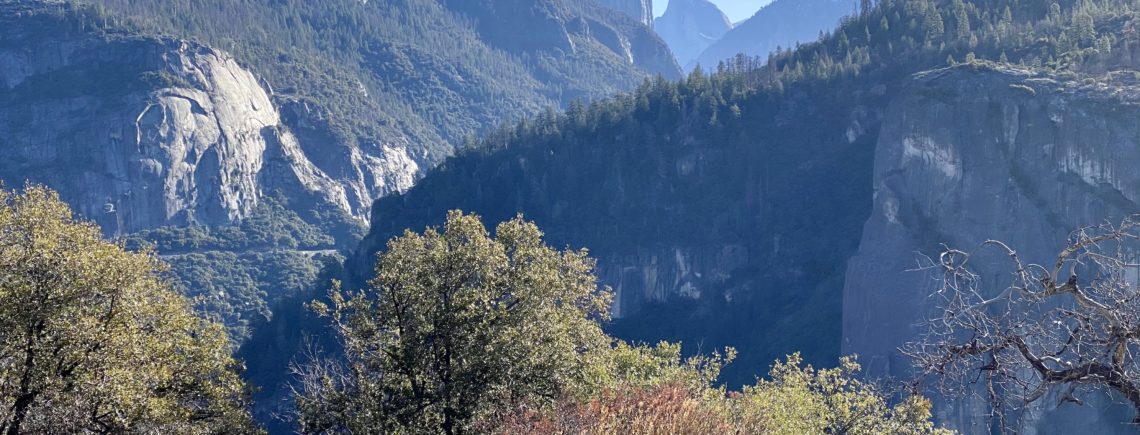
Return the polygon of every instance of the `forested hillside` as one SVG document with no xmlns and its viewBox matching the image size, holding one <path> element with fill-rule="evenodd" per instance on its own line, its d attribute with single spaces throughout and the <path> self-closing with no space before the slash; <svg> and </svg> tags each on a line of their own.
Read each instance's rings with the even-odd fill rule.
<svg viewBox="0 0 1140 435">
<path fill-rule="evenodd" d="M 662 41 L 641 22 L 594 3 L 557 0 L 247 0 L 0 1 L 0 180 L 15 187 L 28 180 L 45 184 L 121 246 L 95 243 L 93 226 L 77 223 L 51 193 L 36 186 L 0 197 L 0 257 L 13 264 L 0 289 L 0 308 L 27 322 L 0 331 L 1 392 L 3 428 L 19 428 L 32 408 L 45 431 L 62 431 L 59 416 L 12 373 L 42 374 L 44 390 L 72 402 L 100 428 L 113 427 L 66 383 L 72 369 L 41 370 L 41 358 L 98 355 L 118 374 L 146 366 L 148 352 L 106 356 L 98 334 L 122 326 L 132 333 L 108 335 L 182 365 L 195 388 L 209 387 L 245 429 L 246 405 L 229 349 L 247 364 L 255 417 L 272 430 L 314 432 L 598 432 L 757 433 L 934 433 L 941 424 L 967 432 L 1039 430 L 1121 432 L 1140 406 L 1140 365 L 1134 357 L 1135 298 L 1114 297 L 1135 278 L 1129 251 L 1101 254 L 1065 245 L 1090 236 L 1067 231 L 1140 211 L 1136 117 L 1140 115 L 1140 2 L 1133 0 L 871 0 L 812 41 L 754 57 L 740 54 L 682 77 Z M 87 286 L 113 278 L 173 299 L 179 322 L 169 325 L 190 355 L 152 342 L 146 318 L 99 322 L 91 307 L 117 314 L 116 285 Z M 936 279 L 940 251 L 992 239 L 1012 240 L 999 269 L 982 259 L 961 270 L 964 287 Z M 977 288 L 982 307 L 1007 307 L 983 294 L 1024 295 L 1037 306 L 1026 312 L 985 310 L 936 313 L 936 296 Z M 105 277 L 86 251 L 20 244 L 74 232 L 110 258 L 140 266 Z M 110 395 L 117 410 L 170 392 L 162 383 L 127 383 L 135 396 L 118 395 L 95 368 L 81 378 Z M 174 401 L 154 426 L 194 424 L 196 401 Z M 1047 276 L 1029 275 L 1018 261 L 1045 262 L 1058 251 L 1082 253 Z M 933 390 L 932 403 L 917 394 L 949 373 L 968 373 L 959 397 Z M 856 352 L 870 376 L 895 376 L 912 383 L 893 389 L 856 379 Z M 1023 340 L 1033 316 L 1054 308 L 1061 321 L 1030 325 L 1057 348 Z M 932 311 L 979 336 L 920 328 Z M 22 198 L 41 198 L 49 226 L 23 217 Z M 1118 272 L 1102 276 L 1086 268 L 1089 261 L 1110 263 Z M 1082 289 L 1106 289 L 1113 296 L 1092 304 Z M 1107 391 L 1121 392 L 1133 407 L 1111 407 Z M 1076 310 L 1038 303 L 1060 293 Z M 202 363 L 225 385 L 200 382 Z M 925 359 L 925 378 L 914 377 L 913 354 Z M 1064 334 L 1097 347 L 1071 351 Z M 1029 289 L 1003 287 L 1011 270 Z"/>
<path fill-rule="evenodd" d="M 859 13 L 855 2 L 843 0 L 774 0 L 766 5 L 749 18 L 739 23 L 693 56 L 687 66 L 699 64 L 706 68 L 713 68 L 720 62 L 740 54 L 763 57 L 772 51 L 793 49 L 799 42 L 805 44 L 816 41 L 821 34 L 832 30 L 839 25 L 842 18 Z"/>
<path fill-rule="evenodd" d="M 16 187 L 29 180 L 57 188 L 81 215 L 99 222 L 108 236 L 128 238 L 132 247 L 151 242 L 173 266 L 172 278 L 229 326 L 238 342 L 248 337 L 254 323 L 267 321 L 276 302 L 316 284 L 321 268 L 340 259 L 362 237 L 373 199 L 407 188 L 426 170 L 450 154 L 463 138 L 578 98 L 591 99 L 632 88 L 652 73 L 676 78 L 679 73 L 664 44 L 644 25 L 592 3 L 545 1 L 540 9 L 429 0 L 360 2 L 356 1 L 75 1 L 7 0 L 0 2 L 0 72 L 0 149 L 8 155 L 0 165 L 0 178 Z M 519 38 L 496 30 L 545 32 L 546 38 Z"/>
<path fill-rule="evenodd" d="M 447 209 L 473 210 L 497 220 L 521 211 L 541 224 L 556 243 L 588 246 L 600 260 L 601 278 L 618 292 L 614 330 L 625 337 L 651 340 L 668 336 L 707 346 L 734 345 L 741 349 L 741 364 L 726 369 L 727 380 L 743 383 L 768 361 L 798 349 L 812 362 L 834 358 L 839 350 L 841 297 L 848 258 L 855 252 L 871 205 L 873 156 L 886 107 L 910 74 L 963 61 L 985 69 L 980 59 L 1038 69 L 1044 74 L 1085 74 L 1130 64 L 1134 47 L 1132 2 L 1063 2 L 1051 5 L 1014 1 L 951 1 L 887 0 L 853 18 L 820 41 L 770 56 L 766 67 L 757 59 L 737 58 L 710 75 L 696 72 L 683 82 L 649 81 L 634 92 L 590 105 L 573 105 L 563 114 L 550 113 L 495 132 L 463 154 L 447 161 L 409 192 L 383 200 L 374 208 L 371 232 L 351 266 L 363 271 L 382 241 L 406 228 L 439 221 Z"/>
<path fill-rule="evenodd" d="M 735 358 L 732 348 L 684 359 L 676 343 L 632 344 L 610 337 L 601 328 L 613 294 L 597 285 L 593 261 L 584 250 L 557 250 L 546 245 L 540 228 L 520 217 L 499 224 L 492 235 L 477 216 L 451 212 L 445 227 L 393 238 L 368 289 L 360 293 L 331 288 L 326 301 L 312 301 L 308 306 L 332 326 L 329 339 L 339 346 L 294 364 L 293 390 L 283 412 L 259 423 L 250 418 L 249 385 L 239 377 L 243 364 L 231 356 L 223 326 L 205 319 L 158 275 L 164 264 L 151 251 L 131 252 L 101 238 L 100 227 L 76 218 L 54 192 L 39 185 L 0 194 L 0 375 L 0 429 L 7 433 L 141 432 L 259 434 L 271 430 L 300 433 L 611 433 L 766 433 L 791 429 L 799 433 L 826 433 L 840 430 L 907 435 L 944 434 L 931 422 L 930 401 L 917 394 L 894 401 L 881 386 L 854 378 L 860 368 L 854 359 L 844 358 L 837 369 L 815 369 L 795 355 L 773 365 L 770 377 L 734 394 L 714 384 L 719 370 Z"/>
<path fill-rule="evenodd" d="M 533 9 L 505 3 L 447 2 L 416 0 L 362 2 L 343 0 L 316 3 L 296 0 L 282 2 L 166 1 L 109 0 L 91 3 L 113 27 L 197 40 L 230 52 L 254 67 L 280 96 L 305 98 L 328 112 L 322 115 L 334 124 L 339 141 L 392 141 L 402 137 L 426 149 L 416 153 L 429 160 L 448 155 L 450 143 L 504 121 L 530 115 L 546 105 L 558 106 L 575 98 L 596 98 L 633 87 L 647 73 L 676 77 L 678 69 L 659 53 L 662 44 L 653 37 L 628 36 L 639 27 L 631 19 L 572 2 L 545 0 Z M 618 39 L 633 39 L 633 55 L 619 48 Z M 522 38 L 503 29 L 527 30 L 532 37 Z M 614 38 L 614 45 L 589 31 L 592 20 L 595 34 Z"/>
</svg>

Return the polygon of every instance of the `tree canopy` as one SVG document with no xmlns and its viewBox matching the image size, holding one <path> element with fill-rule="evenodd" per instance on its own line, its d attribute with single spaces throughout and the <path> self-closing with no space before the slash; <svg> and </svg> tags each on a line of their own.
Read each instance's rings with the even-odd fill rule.
<svg viewBox="0 0 1140 435">
<path fill-rule="evenodd" d="M 595 319 L 608 315 L 610 292 L 598 290 L 592 261 L 584 251 L 557 251 L 545 245 L 538 227 L 519 218 L 500 224 L 492 238 L 477 216 L 452 211 L 442 232 L 430 228 L 422 234 L 409 232 L 389 242 L 376 267 L 376 276 L 363 291 L 351 294 L 333 291 L 330 305 L 315 303 L 318 312 L 333 319 L 348 357 L 343 367 L 316 365 L 308 368 L 304 391 L 298 399 L 301 424 L 305 431 L 344 429 L 354 432 L 390 432 L 399 429 L 414 431 L 462 432 L 472 420 L 505 403 L 556 398 L 579 386 L 590 385 L 597 376 L 590 363 L 612 344 Z"/>
<path fill-rule="evenodd" d="M 430 227 L 422 234 L 409 231 L 389 241 L 376 266 L 376 275 L 363 291 L 344 292 L 334 287 L 328 303 L 314 302 L 317 312 L 331 319 L 344 350 L 343 358 L 318 358 L 297 368 L 300 379 L 295 398 L 299 429 L 306 433 L 693 433 L 934 433 L 928 400 L 915 396 L 891 407 L 886 393 L 874 384 L 854 380 L 858 366 L 853 359 L 843 359 L 841 368 L 820 370 L 804 365 L 797 354 L 773 366 L 771 377 L 735 394 L 716 384 L 721 368 L 735 358 L 735 350 L 683 358 L 680 344 L 633 345 L 611 338 L 600 327 L 610 308 L 610 290 L 598 288 L 593 261 L 584 250 L 556 250 L 546 246 L 537 225 L 517 217 L 499 225 L 492 237 L 477 216 L 451 211 L 442 231 Z"/>
<path fill-rule="evenodd" d="M 245 403 L 246 392 L 238 374 L 240 364 L 231 357 L 223 327 L 196 316 L 188 301 L 157 276 L 163 265 L 152 253 L 131 253 L 100 238 L 101 232 L 93 223 L 77 221 L 55 193 L 45 188 L 32 186 L 19 193 L 0 189 L 0 427 L 6 434 L 37 433 L 114 433 L 137 432 L 190 433 L 250 432 L 254 430 Z"/>
</svg>

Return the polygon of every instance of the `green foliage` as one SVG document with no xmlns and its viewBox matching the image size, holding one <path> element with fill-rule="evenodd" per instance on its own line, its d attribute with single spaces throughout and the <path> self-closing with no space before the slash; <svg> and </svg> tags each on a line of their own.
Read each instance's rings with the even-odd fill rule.
<svg viewBox="0 0 1140 435">
<path fill-rule="evenodd" d="M 930 421 L 931 402 L 920 396 L 907 397 L 892 408 L 887 401 L 888 395 L 874 384 L 859 380 L 860 365 L 851 357 L 841 358 L 839 367 L 831 369 L 816 369 L 809 365 L 805 366 L 797 353 L 788 357 L 786 362 L 777 361 L 771 368 L 768 379 L 760 379 L 756 385 L 745 388 L 738 404 L 734 404 L 742 419 L 764 428 L 763 433 L 780 434 L 830 434 L 835 433 L 858 434 L 911 434 L 950 433 L 935 428 Z"/>
<path fill-rule="evenodd" d="M 1104 60 L 1114 45 L 1123 45 L 1121 40 L 1113 41 L 1111 36 L 1135 40 L 1135 34 L 1124 31 L 1140 9 L 1140 4 L 1130 0 L 1067 0 L 1047 6 L 1043 3 L 1014 0 L 881 0 L 868 12 L 846 19 L 835 32 L 838 37 L 827 37 L 816 43 L 800 46 L 797 50 L 780 53 L 754 75 L 768 78 L 766 86 L 773 86 L 772 79 L 779 78 L 785 86 L 789 81 L 836 81 L 901 67 L 912 72 L 939 66 L 939 61 L 948 57 L 962 59 L 972 52 L 980 59 L 996 60 L 1004 56 L 1009 62 L 1058 70 L 1077 70 Z"/>
<path fill-rule="evenodd" d="M 212 227 L 198 225 L 184 226 L 173 226 L 141 231 L 126 237 L 128 247 L 138 248 L 146 244 L 152 245 L 165 256 L 205 250 L 245 251 L 279 249 L 332 249 L 336 247 L 336 240 L 320 228 L 303 220 L 296 212 L 290 209 L 282 198 L 268 196 L 262 198 L 249 217 L 232 226 Z"/>
<path fill-rule="evenodd" d="M 931 403 L 921 396 L 910 396 L 893 406 L 888 405 L 887 396 L 877 386 L 858 380 L 859 365 L 851 358 L 842 358 L 839 368 L 818 370 L 803 364 L 798 354 L 773 364 L 768 379 L 763 379 L 739 392 L 727 394 L 706 384 L 704 393 L 667 380 L 647 386 L 620 386 L 582 400 L 565 399 L 548 408 L 525 408 L 487 423 L 487 432 L 503 434 L 671 434 L 724 433 L 747 434 L 851 434 L 866 435 L 889 434 L 950 434 L 945 430 L 935 428 L 931 421 Z M 672 359 L 672 368 L 685 369 L 677 357 Z"/>
<path fill-rule="evenodd" d="M 329 303 L 313 302 L 316 312 L 333 320 L 345 353 L 343 363 L 321 359 L 298 368 L 301 383 L 295 400 L 302 432 L 433 433 L 786 433 L 933 434 L 929 402 L 917 396 L 890 408 L 884 392 L 853 377 L 859 368 L 853 359 L 842 359 L 842 367 L 824 371 L 802 366 L 798 354 L 772 367 L 771 378 L 730 396 L 715 384 L 723 366 L 736 358 L 735 350 L 684 358 L 679 344 L 663 342 L 655 346 L 633 346 L 605 335 L 600 324 L 611 306 L 609 290 L 597 291 L 594 262 L 584 251 L 557 251 L 546 246 L 538 227 L 517 217 L 498 226 L 492 238 L 477 216 L 452 211 L 442 232 L 430 227 L 422 235 L 408 231 L 388 242 L 367 290 L 355 294 L 332 290 Z"/>
<path fill-rule="evenodd" d="M 652 255 L 672 257 L 677 247 L 711 259 L 728 249 L 740 249 L 740 264 L 725 265 L 724 278 L 683 276 L 700 290 L 700 297 L 649 301 L 638 288 L 625 293 L 619 305 L 630 309 L 608 329 L 622 338 L 651 342 L 668 339 L 739 349 L 738 363 L 725 368 L 725 380 L 740 386 L 753 380 L 752 368 L 799 350 L 806 361 L 820 365 L 838 359 L 842 289 L 847 260 L 857 250 L 862 228 L 871 211 L 873 154 L 879 131 L 878 117 L 911 74 L 973 58 L 969 68 L 1037 68 L 1049 74 L 1098 70 L 1128 58 L 1120 54 L 1137 36 L 1125 31 L 1136 18 L 1137 2 L 1121 0 L 1061 1 L 1052 13 L 1046 3 L 1008 0 L 883 0 L 862 14 L 844 20 L 832 36 L 760 59 L 741 56 L 724 62 L 711 74 L 697 70 L 683 81 L 647 80 L 636 91 L 589 103 L 570 103 L 562 114 L 549 111 L 491 132 L 433 171 L 406 194 L 379 200 L 364 251 L 368 256 L 405 228 L 435 222 L 449 209 L 462 208 L 499 221 L 521 211 L 544 227 L 552 243 L 590 247 L 601 262 L 624 266 Z M 1096 39 L 1068 37 L 1075 16 L 1086 23 L 1091 16 Z M 605 280 L 626 280 L 615 273 Z M 1001 66 L 986 61 L 1005 58 Z"/>
<path fill-rule="evenodd" d="M 599 97 L 633 87 L 646 74 L 597 41 L 575 34 L 577 49 L 564 54 L 553 45 L 538 51 L 512 52 L 510 39 L 484 32 L 477 23 L 499 19 L 510 25 L 543 26 L 541 22 L 513 16 L 525 14 L 525 10 L 488 10 L 464 11 L 462 7 L 432 0 L 325 1 L 289 0 L 230 1 L 226 0 L 72 0 L 39 8 L 41 14 L 55 14 L 77 31 L 103 33 L 112 37 L 171 36 L 198 41 L 229 52 L 265 79 L 279 98 L 302 101 L 317 110 L 316 118 L 325 125 L 334 142 L 344 145 L 390 143 L 397 137 L 407 138 L 430 163 L 445 157 L 462 137 L 535 112 L 544 106 L 558 105 L 577 97 Z M 574 13 L 604 22 L 608 20 L 574 7 Z M 163 77 L 150 75 L 145 80 L 159 83 Z"/>
<path fill-rule="evenodd" d="M 357 240 L 363 225 L 339 211 L 313 210 L 309 219 L 322 225 L 310 224 L 290 208 L 286 199 L 280 195 L 264 197 L 249 217 L 235 225 L 214 227 L 202 226 L 177 227 L 173 226 L 141 231 L 127 236 L 124 240 L 126 246 L 133 250 L 147 249 L 152 246 L 171 267 L 167 277 L 177 289 L 193 298 L 201 310 L 225 324 L 233 341 L 239 344 L 251 336 L 253 326 L 272 317 L 271 309 L 277 302 L 322 285 L 318 280 L 320 270 L 331 262 L 343 261 L 337 249 L 346 249 Z M 333 234 L 342 240 L 337 244 Z"/>
<path fill-rule="evenodd" d="M 656 346 L 632 345 L 619 340 L 606 357 L 604 380 L 597 385 L 603 389 L 591 391 L 595 395 L 607 390 L 642 389 L 665 385 L 677 385 L 699 396 L 723 396 L 723 390 L 711 387 L 716 383 L 722 368 L 736 359 L 736 350 L 728 347 L 723 354 L 701 355 L 686 357 L 682 356 L 680 343 L 659 342 Z"/>
<path fill-rule="evenodd" d="M 84 433 L 91 432 L 238 433 L 254 431 L 245 406 L 245 391 L 237 372 L 241 365 L 230 356 L 223 327 L 196 316 L 187 301 L 158 277 L 163 264 L 151 253 L 131 253 L 100 239 L 100 229 L 90 223 L 76 221 L 54 192 L 38 187 L 27 187 L 22 195 L 7 191 L 0 192 L 0 410 L 0 428 L 7 433 Z"/>
<path fill-rule="evenodd" d="M 305 369 L 303 393 L 297 397 L 300 425 L 304 432 L 344 431 L 365 433 L 420 432 L 456 433 L 466 431 L 473 420 L 506 403 L 547 400 L 596 383 L 595 363 L 611 343 L 596 320 L 607 315 L 610 293 L 597 291 L 593 260 L 583 251 L 557 251 L 546 246 L 537 227 L 519 218 L 498 225 L 493 239 L 476 216 L 451 212 L 442 233 L 430 228 L 422 234 L 409 232 L 391 241 L 377 264 L 375 277 L 364 292 L 345 295 L 334 289 L 330 305 L 314 302 L 317 312 L 332 319 L 346 352 L 345 367 L 321 361 Z"/>
<path fill-rule="evenodd" d="M 192 297 L 200 310 L 224 324 L 235 344 L 241 343 L 250 337 L 255 326 L 271 319 L 273 315 L 271 309 L 277 302 L 325 284 L 318 279 L 322 268 L 329 264 L 343 261 L 341 256 L 331 251 L 306 252 L 299 251 L 275 250 L 263 252 L 246 252 L 208 251 L 162 257 L 171 266 L 167 277 L 177 290 Z"/>
</svg>

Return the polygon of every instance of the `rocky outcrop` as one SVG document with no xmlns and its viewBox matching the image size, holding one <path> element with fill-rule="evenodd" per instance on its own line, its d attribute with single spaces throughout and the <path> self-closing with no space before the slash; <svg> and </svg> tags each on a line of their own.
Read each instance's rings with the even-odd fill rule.
<svg viewBox="0 0 1140 435">
<path fill-rule="evenodd" d="M 668 78 L 675 79 L 679 78 L 681 70 L 671 54 L 669 49 L 665 42 L 648 27 L 632 24 L 618 20 L 605 21 L 596 13 L 591 17 L 581 18 L 580 35 L 586 36 L 601 43 L 628 63 L 642 70 Z"/>
<path fill-rule="evenodd" d="M 730 278 L 748 263 L 749 248 L 739 243 L 698 247 L 680 246 L 669 249 L 642 249 L 621 255 L 611 254 L 600 260 L 597 274 L 600 280 L 610 286 L 617 296 L 611 311 L 616 318 L 635 316 L 647 303 L 668 301 L 674 298 L 683 298 L 696 301 L 713 290 L 723 289 Z"/>
<path fill-rule="evenodd" d="M 708 0 L 671 0 L 664 14 L 653 21 L 654 29 L 669 46 L 679 64 L 683 66 L 691 64 L 706 48 L 719 39 L 732 28 L 732 24 L 724 13 Z"/>
<path fill-rule="evenodd" d="M 277 104 L 257 77 L 224 52 L 181 40 L 134 37 L 44 35 L 36 20 L 3 20 L 7 36 L 0 41 L 0 154 L 0 179 L 19 186 L 26 179 L 53 187 L 82 215 L 95 220 L 110 234 L 121 234 L 164 225 L 225 224 L 248 216 L 264 192 L 282 188 L 290 196 L 321 202 L 362 217 L 375 197 L 410 187 L 420 167 L 399 142 L 358 148 L 324 147 L 317 143 L 302 144 L 283 121 Z M 321 167 L 313 161 L 330 162 Z"/>
<path fill-rule="evenodd" d="M 652 0 L 595 0 L 600 4 L 622 13 L 647 26 L 651 26 L 653 23 L 654 12 L 653 14 Z"/>
<path fill-rule="evenodd" d="M 920 255 L 936 256 L 942 245 L 970 248 L 989 238 L 1005 240 L 1028 262 L 1046 262 L 1055 257 L 1072 229 L 1117 219 L 1140 210 L 1140 173 L 1132 169 L 1140 164 L 1140 85 L 1130 72 L 1088 81 L 1034 75 L 1026 71 L 966 66 L 919 74 L 891 104 L 882 126 L 875 157 L 874 209 L 864 228 L 859 252 L 849 261 L 843 299 L 843 353 L 859 354 L 872 375 L 910 376 L 909 363 L 896 349 L 919 334 L 917 324 L 931 309 L 932 276 L 912 271 Z M 1130 418 L 1128 408 L 1109 408 L 1104 412 L 1088 412 L 1088 408 L 1105 405 L 1102 397 L 1092 397 L 1084 408 L 1048 399 L 1022 416 L 1021 433 L 1131 432 L 1134 428 L 1121 424 Z M 986 402 L 968 400 L 936 407 L 937 418 L 966 433 L 988 432 L 990 413 Z M 998 265 L 979 265 L 982 276 L 1001 277 L 1002 270 Z"/>
<path fill-rule="evenodd" d="M 732 346 L 742 349 L 740 361 L 725 369 L 725 379 L 734 385 L 754 382 L 757 368 L 798 350 L 817 365 L 831 363 L 838 357 L 842 282 L 846 261 L 859 244 L 859 231 L 870 212 L 870 163 L 881 92 L 863 98 L 871 107 L 851 107 L 851 98 L 828 91 L 810 95 L 813 88 L 791 87 L 775 98 L 734 95 L 717 110 L 693 110 L 709 103 L 697 87 L 660 83 L 631 97 L 616 97 L 615 104 L 558 120 L 559 133 L 486 144 L 492 149 L 461 154 L 441 164 L 406 193 L 381 199 L 374 208 L 370 231 L 346 266 L 361 286 L 389 238 L 440 223 L 450 209 L 480 214 L 489 226 L 522 213 L 544 230 L 550 246 L 588 249 L 598 261 L 598 278 L 615 291 L 613 332 L 624 339 L 650 342 L 666 339 L 706 348 Z"/>
</svg>

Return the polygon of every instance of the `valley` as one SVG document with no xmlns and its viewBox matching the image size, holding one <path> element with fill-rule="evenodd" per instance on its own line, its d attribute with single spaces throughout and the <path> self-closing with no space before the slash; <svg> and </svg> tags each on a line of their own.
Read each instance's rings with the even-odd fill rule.
<svg viewBox="0 0 1140 435">
<path fill-rule="evenodd" d="M 623 378 L 622 357 L 660 368 L 718 401 L 750 388 L 781 398 L 764 380 L 776 360 L 829 369 L 858 354 L 859 378 L 930 387 L 938 373 L 920 373 L 902 348 L 921 337 L 942 307 L 934 298 L 943 282 L 934 259 L 951 247 L 967 249 L 994 238 L 1009 243 L 1025 261 L 1048 264 L 1079 228 L 1125 219 L 1140 211 L 1133 161 L 1139 158 L 1140 4 L 1130 0 L 883 0 L 862 2 L 777 0 L 736 25 L 707 0 L 674 0 L 657 20 L 649 0 L 467 0 L 277 1 L 0 0 L 0 177 L 6 190 L 43 184 L 105 237 L 130 252 L 152 252 L 170 267 L 158 274 L 209 319 L 222 325 L 254 391 L 250 412 L 264 429 L 287 434 L 298 427 L 447 433 L 465 423 L 474 432 L 515 403 L 478 408 L 460 424 L 453 408 L 426 416 L 354 421 L 331 410 L 329 385 L 405 372 L 425 364 L 369 359 L 382 346 L 434 361 L 454 361 L 398 340 L 466 322 L 512 339 L 467 335 L 528 376 L 558 367 L 558 378 L 533 378 L 534 392 L 471 357 L 453 360 L 502 388 L 561 410 L 572 395 L 600 400 L 578 369 L 644 393 L 662 385 Z M 1025 403 L 1003 402 L 995 390 L 969 384 L 956 396 L 926 389 L 928 418 L 912 434 L 942 428 L 963 432 L 1130 433 L 1135 410 L 1094 380 L 1078 379 L 1074 388 L 1044 391 Z M 486 317 L 389 298 L 381 289 L 431 289 L 479 263 L 469 286 L 514 289 L 471 298 Z M 552 319 L 568 322 L 547 326 L 572 346 L 544 352 L 520 333 Z M 975 265 L 983 295 L 1004 289 L 1004 263 L 980 258 Z M 415 382 L 450 376 L 443 369 L 384 386 L 427 400 Z M 593 278 L 604 302 L 572 284 Z M 517 424 L 571 424 L 543 414 Z M 1082 269 L 1080 286 L 1112 280 Z M 399 324 L 383 323 L 416 308 L 426 313 Z M 575 304 L 539 291 L 536 287 L 578 295 Z M 1124 356 L 1115 369 L 1125 377 L 1137 362 Z M 890 393 L 877 416 L 891 422 Z M 1131 313 L 1131 301 L 1104 302 Z M 546 260 L 516 261 L 516 251 Z M 576 358 L 596 366 L 560 366 Z M 501 330 L 496 316 L 518 323 Z M 346 294 L 328 293 L 334 279 Z M 1140 344 L 1127 341 L 1122 356 Z"/>
</svg>

